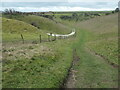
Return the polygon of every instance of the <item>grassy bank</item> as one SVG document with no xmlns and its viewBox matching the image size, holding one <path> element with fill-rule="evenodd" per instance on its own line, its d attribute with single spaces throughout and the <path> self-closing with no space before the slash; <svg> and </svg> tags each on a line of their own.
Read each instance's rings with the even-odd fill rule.
<svg viewBox="0 0 120 90">
<path fill-rule="evenodd" d="M 100 55 L 101 55 L 107 59 L 111 62 L 115 64 L 118 64 L 118 50 L 119 52 L 118 47 L 118 14 L 113 14 L 115 15 L 103 16 L 105 17 L 100 17 L 86 21 L 78 24 L 82 30 L 83 29 L 89 31 L 89 32 L 91 35 L 87 37 L 88 39 L 85 47 L 89 48 L 92 51 Z M 87 24 L 87 28 L 86 26 Z"/>
<path fill-rule="evenodd" d="M 3 30 L 2 31 L 3 35 L 2 33 L 3 37 L 3 43 L 6 42 L 10 42 L 14 41 L 12 42 L 22 41 L 21 37 L 21 33 L 22 34 L 25 40 L 38 40 L 39 42 L 39 35 L 42 35 L 42 38 L 47 38 L 46 32 L 45 34 L 42 30 L 41 30 L 33 26 L 22 21 L 15 20 L 11 19 L 2 18 L 2 24 L 3 22 L 2 27 Z"/>
<path fill-rule="evenodd" d="M 72 48 L 70 47 L 70 43 L 71 44 L 69 40 L 59 40 L 61 41 L 57 41 L 48 43 L 39 44 L 35 45 L 34 44 L 30 45 L 24 45 L 16 47 L 15 46 L 11 46 L 11 48 L 7 47 L 7 46 L 5 47 L 3 55 L 4 55 L 3 64 L 3 87 L 6 88 L 58 88 L 61 84 L 66 76 L 68 72 L 69 71 L 67 71 L 71 64 L 72 60 Z M 65 47 L 60 47 L 63 46 Z M 57 48 L 54 48 L 55 47 Z M 13 49 L 14 48 L 16 49 Z"/>
</svg>

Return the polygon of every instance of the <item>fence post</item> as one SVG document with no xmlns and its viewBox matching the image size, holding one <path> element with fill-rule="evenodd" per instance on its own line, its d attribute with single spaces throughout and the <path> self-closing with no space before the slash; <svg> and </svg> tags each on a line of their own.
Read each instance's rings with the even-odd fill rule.
<svg viewBox="0 0 120 90">
<path fill-rule="evenodd" d="M 50 35 L 48 35 L 48 40 L 50 43 Z"/>
<path fill-rule="evenodd" d="M 24 45 L 24 38 L 22 34 L 21 35 L 21 37 Z"/>
<path fill-rule="evenodd" d="M 40 41 L 41 44 L 41 35 L 39 35 Z"/>
<path fill-rule="evenodd" d="M 51 39 L 50 37 L 50 41 L 52 41 L 52 33 L 50 33 Z"/>
<path fill-rule="evenodd" d="M 75 38 L 76 36 L 76 31 L 75 33 Z"/>
<path fill-rule="evenodd" d="M 56 40 L 56 35 L 53 36 L 55 37 L 54 40 Z"/>
</svg>

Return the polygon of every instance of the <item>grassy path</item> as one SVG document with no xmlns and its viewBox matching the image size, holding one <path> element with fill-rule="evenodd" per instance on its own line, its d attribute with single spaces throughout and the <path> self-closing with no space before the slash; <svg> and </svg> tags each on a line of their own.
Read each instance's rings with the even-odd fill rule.
<svg viewBox="0 0 120 90">
<path fill-rule="evenodd" d="M 73 70 L 77 72 L 75 72 L 75 77 L 76 77 L 74 81 L 75 83 L 73 87 L 82 88 L 113 88 L 118 87 L 117 76 L 118 78 L 118 70 L 115 68 L 114 68 L 107 63 L 101 58 L 97 56 L 96 56 L 85 48 L 84 45 L 86 43 L 87 35 L 89 35 L 86 31 L 82 30 L 81 30 L 78 36 L 77 35 L 78 39 L 76 43 L 75 45 L 74 43 L 74 48 L 77 48 L 77 54 L 80 58 L 79 62 L 75 65 L 73 66 Z M 69 89 L 69 86 L 71 86 L 71 85 L 67 85 Z"/>
</svg>

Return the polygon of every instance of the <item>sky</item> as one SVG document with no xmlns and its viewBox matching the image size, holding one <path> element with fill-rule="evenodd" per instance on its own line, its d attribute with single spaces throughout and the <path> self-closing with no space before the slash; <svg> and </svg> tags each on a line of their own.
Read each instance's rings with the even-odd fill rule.
<svg viewBox="0 0 120 90">
<path fill-rule="evenodd" d="M 116 10 L 114 9 L 118 7 L 118 4 L 119 0 L 2 0 L 0 3 L 0 11 L 4 11 L 7 7 L 7 9 L 9 8 L 14 9 L 18 11 L 25 12 L 41 12 L 45 11 L 43 12 L 50 11 L 101 11 Z"/>
</svg>

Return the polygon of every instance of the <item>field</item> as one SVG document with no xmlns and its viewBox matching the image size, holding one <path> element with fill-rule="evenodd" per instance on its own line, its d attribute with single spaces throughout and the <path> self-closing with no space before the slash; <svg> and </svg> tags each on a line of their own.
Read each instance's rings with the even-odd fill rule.
<svg viewBox="0 0 120 90">
<path fill-rule="evenodd" d="M 44 16 L 34 15 L 15 15 L 3 14 L 2 23 L 3 21 L 3 46 L 2 50 L 3 56 L 3 79 L 2 77 L 3 84 L 3 88 L 57 88 L 64 87 L 71 88 L 69 87 L 76 88 L 118 88 L 118 56 L 119 52 L 118 47 L 118 26 L 117 28 L 118 23 L 117 21 L 118 17 L 118 13 L 114 13 L 108 12 L 56 12 L 52 19 Z M 76 35 L 66 38 L 62 39 L 58 38 L 49 42 L 47 33 L 68 34 L 73 30 L 71 29 L 76 29 Z M 22 34 L 25 40 L 24 44 L 22 43 L 21 34 Z M 42 35 L 42 42 L 39 42 L 39 35 Z M 77 16 L 74 16 L 74 13 L 77 13 Z M 65 83 L 65 78 L 67 80 Z M 60 18 L 64 16 L 64 18 Z M 54 37 L 51 38 L 54 39 Z"/>
</svg>

